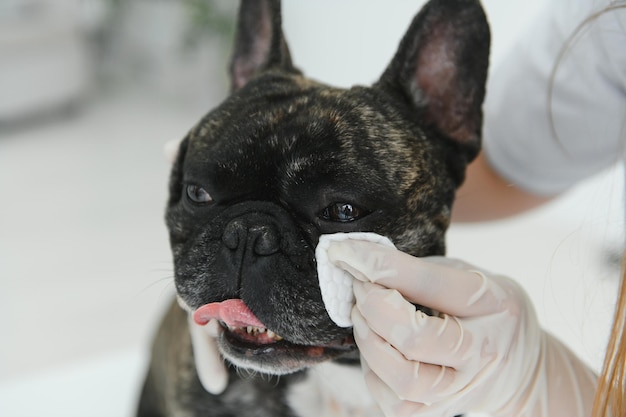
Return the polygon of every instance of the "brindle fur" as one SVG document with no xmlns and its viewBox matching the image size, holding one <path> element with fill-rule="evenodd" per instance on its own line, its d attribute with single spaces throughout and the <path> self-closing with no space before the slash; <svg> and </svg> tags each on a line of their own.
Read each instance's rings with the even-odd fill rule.
<svg viewBox="0 0 626 417">
<path fill-rule="evenodd" d="M 240 298 L 266 326 L 296 346 L 317 346 L 351 338 L 351 329 L 339 328 L 327 316 L 318 286 L 314 250 L 321 234 L 340 232 L 367 231 L 388 236 L 400 250 L 416 256 L 441 255 L 445 250 L 444 240 L 456 188 L 462 183 L 466 165 L 478 154 L 489 46 L 489 31 L 483 11 L 476 0 L 431 0 L 415 18 L 387 70 L 374 86 L 338 89 L 307 79 L 293 66 L 281 28 L 279 0 L 242 0 L 232 70 L 233 92 L 221 105 L 206 115 L 185 137 L 172 171 L 166 217 L 174 259 L 176 289 L 181 300 L 192 310 L 211 302 Z M 231 366 L 229 385 L 222 395 L 211 395 L 202 389 L 194 368 L 186 314 L 174 304 L 166 315 L 155 340 L 151 364 L 142 397 L 138 416 L 294 416 L 285 399 L 287 387 L 306 373 L 306 368 L 326 360 L 359 362 L 357 348 L 338 351 L 324 348 L 316 356 L 287 352 L 276 355 L 244 356 L 221 339 L 220 346 L 230 366 L 233 361 L 244 368 L 253 363 L 265 371 L 254 376 Z M 329 221 L 323 217 L 324 208 L 339 201 L 362 207 L 366 215 L 350 222 Z M 214 202 L 203 206 L 191 203 L 184 193 L 188 183 L 207 189 Z"/>
</svg>

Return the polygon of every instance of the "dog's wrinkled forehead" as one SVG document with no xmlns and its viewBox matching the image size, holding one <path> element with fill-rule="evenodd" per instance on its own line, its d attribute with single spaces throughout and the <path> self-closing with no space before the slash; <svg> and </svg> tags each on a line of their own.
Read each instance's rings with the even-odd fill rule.
<svg viewBox="0 0 626 417">
<path fill-rule="evenodd" d="M 225 101 L 220 107 L 211 113 L 190 132 L 188 145 L 194 158 L 185 161 L 185 170 L 214 178 L 228 176 L 233 181 L 242 171 L 249 175 L 250 171 L 269 179 L 278 175 L 290 178 L 314 169 L 318 174 L 347 175 L 359 175 L 367 172 L 368 180 L 387 184 L 397 178 L 409 184 L 423 169 L 432 146 L 415 126 L 407 128 L 406 121 L 380 98 L 377 91 L 362 86 L 347 90 L 331 88 L 306 79 L 301 76 L 260 77 Z M 384 159 L 384 167 L 379 166 Z"/>
<path fill-rule="evenodd" d="M 370 87 L 358 87 L 347 90 L 332 89 L 305 78 L 294 65 L 281 26 L 280 0 L 246 0 L 241 3 L 234 49 L 230 67 L 233 94 L 194 129 L 184 145 L 190 149 L 189 157 L 182 159 L 185 183 L 202 182 L 210 178 L 213 184 L 221 184 L 224 177 L 234 189 L 251 184 L 250 177 L 255 176 L 255 187 L 265 179 L 269 184 L 273 179 L 295 177 L 315 166 L 318 177 L 325 175 L 325 167 L 333 168 L 335 178 L 367 177 L 368 183 L 397 189 L 397 196 L 410 184 L 430 184 L 430 188 L 438 188 L 436 177 L 448 176 L 455 187 L 463 181 L 465 165 L 475 157 L 479 149 L 482 118 L 481 104 L 483 100 L 489 50 L 489 29 L 478 1 L 441 0 L 427 3 L 410 25 L 396 53 L 379 80 Z M 180 162 L 175 169 L 180 175 Z"/>
</svg>

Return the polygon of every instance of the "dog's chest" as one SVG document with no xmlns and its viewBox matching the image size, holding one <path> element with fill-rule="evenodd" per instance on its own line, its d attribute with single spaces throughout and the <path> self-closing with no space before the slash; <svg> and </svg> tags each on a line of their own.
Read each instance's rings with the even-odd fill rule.
<svg viewBox="0 0 626 417">
<path fill-rule="evenodd" d="M 309 370 L 306 378 L 289 389 L 287 397 L 289 404 L 299 417 L 383 417 L 382 412 L 375 403 L 368 391 L 363 378 L 361 369 L 357 367 L 330 363 L 323 363 Z"/>
</svg>

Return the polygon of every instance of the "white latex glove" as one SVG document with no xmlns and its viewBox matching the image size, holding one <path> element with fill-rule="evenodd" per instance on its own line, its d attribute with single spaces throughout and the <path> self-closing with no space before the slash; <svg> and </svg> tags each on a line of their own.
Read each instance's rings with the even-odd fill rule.
<svg viewBox="0 0 626 417">
<path fill-rule="evenodd" d="M 221 394 L 225 389 L 228 383 L 228 372 L 217 346 L 217 337 L 219 337 L 220 327 L 216 320 L 212 320 L 203 327 L 195 323 L 191 314 L 188 314 L 188 322 L 194 355 L 195 366 L 199 379 L 205 390 L 212 394 L 217 395 Z"/>
<path fill-rule="evenodd" d="M 174 164 L 178 155 L 179 148 L 181 143 L 183 139 L 173 139 L 166 142 L 163 146 L 163 153 L 165 157 L 170 164 Z"/>
<path fill-rule="evenodd" d="M 509 278 L 488 273 L 462 262 L 441 257 L 416 258 L 394 249 L 369 242 L 347 240 L 332 243 L 328 250 L 329 260 L 353 275 L 356 304 L 352 312 L 356 342 L 360 349 L 367 386 L 386 416 L 403 417 L 411 416 L 450 417 L 469 412 L 486 412 L 496 416 L 571 417 L 589 417 L 597 379 L 592 372 L 557 340 L 541 329 L 530 301 L 522 288 Z M 417 310 L 411 302 L 440 311 L 439 317 L 429 316 Z"/>
</svg>

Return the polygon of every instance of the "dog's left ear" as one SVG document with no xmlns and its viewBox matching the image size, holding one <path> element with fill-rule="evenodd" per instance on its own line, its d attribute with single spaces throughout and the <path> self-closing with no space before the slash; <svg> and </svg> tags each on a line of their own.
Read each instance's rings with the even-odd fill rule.
<svg viewBox="0 0 626 417">
<path fill-rule="evenodd" d="M 252 78 L 261 72 L 272 68 L 294 73 L 300 73 L 292 64 L 288 47 L 282 31 L 281 7 L 280 0 L 242 0 L 240 5 L 234 51 L 230 67 L 232 91 L 238 90 L 248 83 Z"/>
<path fill-rule="evenodd" d="M 377 86 L 405 97 L 423 123 L 459 145 L 464 150 L 468 162 L 475 157 L 480 147 L 482 123 L 482 103 L 484 99 L 488 65 L 490 36 L 487 19 L 478 0 L 430 0 L 415 18 L 403 39 L 396 54 L 380 79 Z"/>
</svg>

